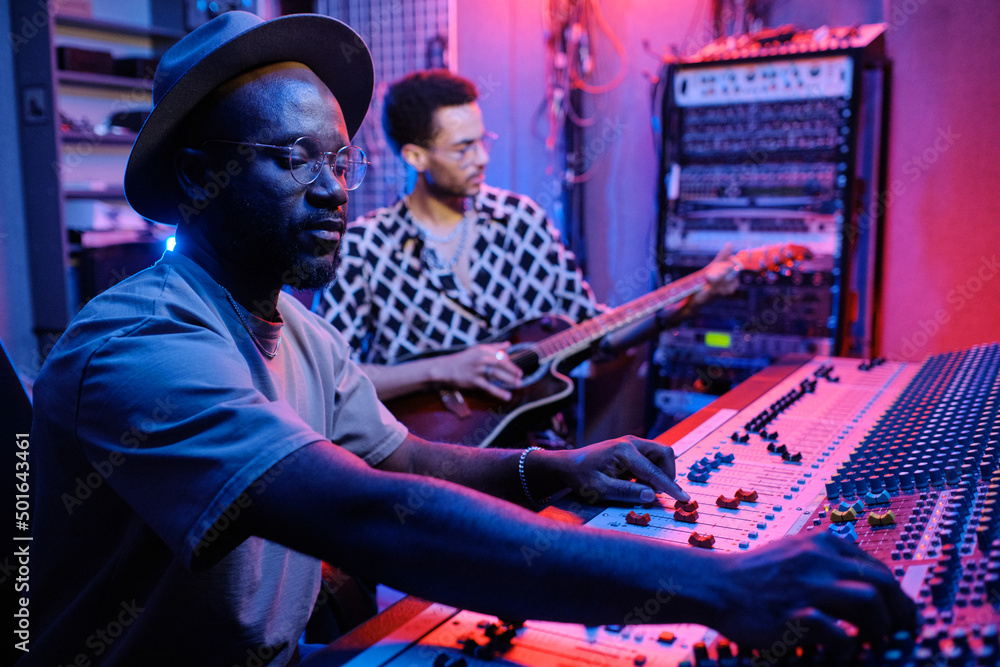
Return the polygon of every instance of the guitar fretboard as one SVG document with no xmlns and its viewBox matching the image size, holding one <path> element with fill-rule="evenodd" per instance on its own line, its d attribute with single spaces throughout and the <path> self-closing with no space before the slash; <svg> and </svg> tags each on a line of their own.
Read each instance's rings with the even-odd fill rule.
<svg viewBox="0 0 1000 667">
<path fill-rule="evenodd" d="M 626 304 L 535 343 L 531 349 L 514 352 L 510 358 L 524 370 L 532 368 L 536 362 L 540 367 L 554 360 L 558 356 L 568 356 L 584 350 L 604 336 L 620 328 L 638 321 L 669 305 L 697 292 L 708 283 L 708 266 Z M 728 258 L 734 270 L 783 271 L 799 260 L 811 257 L 811 253 L 806 248 L 789 244 L 785 246 L 771 246 L 755 250 L 743 250 Z"/>
<path fill-rule="evenodd" d="M 611 332 L 649 316 L 667 305 L 675 303 L 700 290 L 707 282 L 704 271 L 698 271 L 662 287 L 620 307 L 590 319 L 578 325 L 540 341 L 535 347 L 540 363 L 544 364 L 558 355 L 572 354 L 585 349 Z"/>
</svg>

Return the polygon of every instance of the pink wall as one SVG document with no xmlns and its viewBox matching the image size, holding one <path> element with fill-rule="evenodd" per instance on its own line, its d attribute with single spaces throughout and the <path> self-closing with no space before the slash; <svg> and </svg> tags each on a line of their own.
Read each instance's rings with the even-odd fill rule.
<svg viewBox="0 0 1000 667">
<path fill-rule="evenodd" d="M 788 0 L 775 2 L 772 24 L 796 23 L 803 27 L 887 21 L 887 50 L 893 62 L 888 180 L 886 225 L 880 351 L 889 358 L 915 360 L 931 354 L 1000 339 L 1000 223 L 1000 166 L 1000 82 L 1000 8 L 972 0 Z M 684 53 L 694 52 L 708 40 L 709 0 L 601 0 L 608 23 L 626 47 L 628 63 L 624 82 L 613 91 L 591 99 L 588 111 L 600 117 L 587 141 L 599 159 L 586 188 L 588 275 L 600 298 L 614 305 L 632 299 L 648 287 L 652 256 L 657 165 L 651 138 L 648 72 L 656 72 L 658 62 L 643 49 L 643 38 L 656 53 L 675 45 Z M 488 90 L 482 103 L 488 124 L 503 137 L 488 176 L 492 183 L 527 193 L 549 206 L 558 174 L 546 172 L 546 154 L 540 136 L 547 130 L 536 114 L 544 98 L 543 0 L 463 0 L 457 3 L 458 70 Z M 603 71 L 612 74 L 616 60 L 607 43 L 596 44 Z"/>
<path fill-rule="evenodd" d="M 895 66 L 890 132 L 890 193 L 895 185 L 897 195 L 887 195 L 883 351 L 891 358 L 918 359 L 930 354 L 1000 339 L 1000 165 L 1000 79 L 1000 9 L 996 4 L 961 0 L 893 0 L 888 15 L 887 45 Z"/>
</svg>

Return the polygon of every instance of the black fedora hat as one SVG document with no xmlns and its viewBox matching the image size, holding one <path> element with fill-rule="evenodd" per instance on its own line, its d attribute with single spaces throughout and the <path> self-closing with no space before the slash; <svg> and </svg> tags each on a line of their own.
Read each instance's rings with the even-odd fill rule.
<svg viewBox="0 0 1000 667">
<path fill-rule="evenodd" d="M 179 206 L 186 198 L 175 176 L 173 151 L 176 147 L 176 134 L 188 113 L 215 88 L 244 71 L 275 62 L 293 61 L 306 65 L 327 85 L 341 106 L 349 135 L 353 138 L 365 116 L 372 97 L 374 78 L 371 56 L 362 39 L 347 25 L 332 18 L 313 14 L 290 15 L 266 21 L 251 13 L 231 10 L 194 30 L 171 47 L 162 57 L 153 80 L 153 109 L 135 140 L 125 172 L 124 187 L 127 200 L 138 213 L 149 219 L 171 224 L 176 222 Z"/>
</svg>

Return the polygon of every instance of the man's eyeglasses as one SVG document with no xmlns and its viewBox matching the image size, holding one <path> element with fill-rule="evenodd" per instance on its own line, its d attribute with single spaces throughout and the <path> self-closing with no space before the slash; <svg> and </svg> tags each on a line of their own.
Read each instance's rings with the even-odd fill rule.
<svg viewBox="0 0 1000 667">
<path fill-rule="evenodd" d="M 498 135 L 491 132 L 486 132 L 478 140 L 470 142 L 459 148 L 445 149 L 434 147 L 428 147 L 428 150 L 441 154 L 445 154 L 461 164 L 467 164 L 471 162 L 475 154 L 476 148 L 481 148 L 488 155 L 494 142 L 498 139 Z"/>
<path fill-rule="evenodd" d="M 355 190 L 362 182 L 370 163 L 361 147 L 350 145 L 345 146 L 335 152 L 324 151 L 319 141 L 311 137 L 301 137 L 290 145 L 282 146 L 217 139 L 209 140 L 203 143 L 222 143 L 281 151 L 287 154 L 288 164 L 292 177 L 301 184 L 307 185 L 316 181 L 325 162 L 345 190 Z"/>
</svg>

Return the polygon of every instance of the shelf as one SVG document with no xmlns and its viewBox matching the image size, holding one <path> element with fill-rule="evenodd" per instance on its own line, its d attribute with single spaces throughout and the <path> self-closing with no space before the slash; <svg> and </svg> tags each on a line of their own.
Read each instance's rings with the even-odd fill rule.
<svg viewBox="0 0 1000 667">
<path fill-rule="evenodd" d="M 59 82 L 63 84 L 71 84 L 92 87 L 113 88 L 148 91 L 152 91 L 152 78 L 138 78 L 65 70 L 58 70 L 57 74 Z"/>
<path fill-rule="evenodd" d="M 71 243 L 71 250 L 77 252 L 89 249 L 137 243 L 163 244 L 166 240 L 158 236 L 150 229 L 123 229 L 119 230 L 95 230 L 79 232 L 79 238 L 76 243 Z"/>
<path fill-rule="evenodd" d="M 125 201 L 126 199 L 123 189 L 91 190 L 72 190 L 66 189 L 63 193 L 66 199 L 78 199 L 91 200 L 95 199 L 113 201 Z"/>
<path fill-rule="evenodd" d="M 113 134 L 99 135 L 91 132 L 71 131 L 66 132 L 60 132 L 58 135 L 62 142 L 73 144 L 84 143 L 131 146 L 134 142 L 137 134 Z"/>
<path fill-rule="evenodd" d="M 145 26 L 140 26 L 89 18 L 56 14 L 55 19 L 56 25 L 71 27 L 82 28 L 141 36 L 178 40 L 187 35 L 184 31 Z"/>
<path fill-rule="evenodd" d="M 13 79 L 25 95 L 23 113 L 15 115 L 21 164 L 25 173 L 49 174 L 48 178 L 27 179 L 23 186 L 25 232 L 30 281 L 33 328 L 38 338 L 39 349 L 44 354 L 68 325 L 86 296 L 109 284 L 90 275 L 91 284 L 81 284 L 73 273 L 71 253 L 82 247 L 122 243 L 149 242 L 149 232 L 122 230 L 104 233 L 74 229 L 85 225 L 88 213 L 103 224 L 119 214 L 131 224 L 142 220 L 128 206 L 120 181 L 135 134 L 111 133 L 110 117 L 119 111 L 140 113 L 152 108 L 152 74 L 145 71 L 147 63 L 151 64 L 184 36 L 184 2 L 144 2 L 150 10 L 105 14 L 101 18 L 81 17 L 58 13 L 63 3 L 37 0 L 11 0 L 4 6 L 11 16 L 28 16 L 33 22 L 33 37 L 21 36 L 10 55 Z M 124 62 L 136 58 L 131 70 L 118 69 L 125 76 L 58 69 L 58 47 L 103 50 Z M 94 153 L 92 160 L 76 162 Z"/>
</svg>

